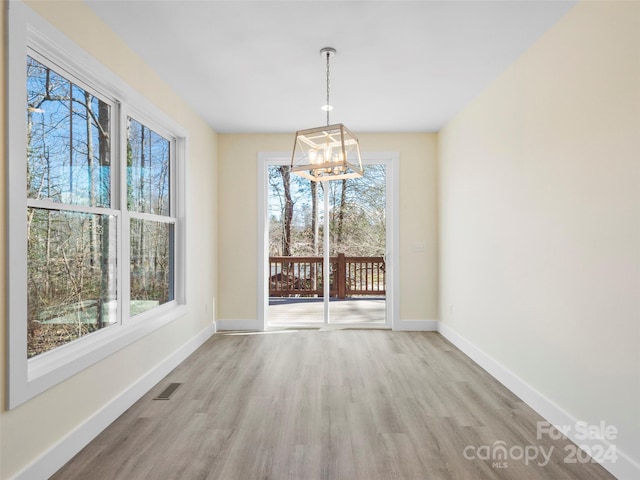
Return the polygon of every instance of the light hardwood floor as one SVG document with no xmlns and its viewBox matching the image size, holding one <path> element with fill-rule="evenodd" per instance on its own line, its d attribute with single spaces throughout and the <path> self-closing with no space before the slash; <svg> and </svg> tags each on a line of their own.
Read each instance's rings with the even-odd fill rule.
<svg viewBox="0 0 640 480">
<path fill-rule="evenodd" d="M 437 333 L 372 330 L 284 331 L 260 334 L 218 333 L 97 437 L 54 476 L 53 480 L 220 479 L 436 479 L 522 479 L 585 480 L 614 478 L 598 464 L 565 464 L 567 440 L 536 439 L 536 422 L 542 418 Z M 514 447 L 554 450 L 549 463 L 544 466 L 508 458 L 499 467 L 491 460 L 467 459 L 477 448 L 494 446 L 503 441 L 507 449 Z M 183 383 L 168 401 L 152 400 L 172 382 Z"/>
</svg>

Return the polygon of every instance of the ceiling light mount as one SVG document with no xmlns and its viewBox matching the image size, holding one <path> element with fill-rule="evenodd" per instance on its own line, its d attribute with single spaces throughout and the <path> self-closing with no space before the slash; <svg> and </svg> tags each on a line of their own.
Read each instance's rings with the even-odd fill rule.
<svg viewBox="0 0 640 480">
<path fill-rule="evenodd" d="M 333 108 L 330 104 L 330 59 L 336 55 L 336 50 L 330 46 L 320 49 L 320 53 L 326 60 L 326 104 L 320 108 L 326 112 L 326 126 L 318 127 L 297 131 L 293 151 L 291 165 L 291 172 L 313 181 L 324 181 L 363 177 L 363 171 L 358 138 L 343 124 L 330 124 L 330 112 Z"/>
<path fill-rule="evenodd" d="M 320 50 L 320 54 L 324 59 L 328 56 L 330 57 L 328 58 L 333 58 L 337 53 L 336 49 L 331 47 L 325 47 Z"/>
</svg>

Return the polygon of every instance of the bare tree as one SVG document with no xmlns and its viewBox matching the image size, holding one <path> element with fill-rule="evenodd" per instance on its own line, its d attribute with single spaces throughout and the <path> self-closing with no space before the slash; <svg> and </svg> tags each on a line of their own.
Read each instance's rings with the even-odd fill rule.
<svg viewBox="0 0 640 480">
<path fill-rule="evenodd" d="M 312 207 L 311 216 L 311 223 L 312 245 L 313 255 L 316 256 L 319 254 L 319 236 L 318 201 L 318 183 L 310 180 L 310 187 Z"/>
<path fill-rule="evenodd" d="M 289 166 L 280 166 L 279 171 L 282 177 L 284 198 L 283 226 L 284 230 L 283 241 L 283 256 L 292 256 L 291 232 L 293 216 L 293 203 L 291 193 L 291 175 Z"/>
</svg>

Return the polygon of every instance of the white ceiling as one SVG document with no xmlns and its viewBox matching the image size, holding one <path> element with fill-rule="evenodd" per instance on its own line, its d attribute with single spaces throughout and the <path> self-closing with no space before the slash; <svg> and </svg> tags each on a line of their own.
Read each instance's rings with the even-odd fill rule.
<svg viewBox="0 0 640 480">
<path fill-rule="evenodd" d="M 331 61 L 331 123 L 343 123 L 356 132 L 402 132 L 437 131 L 515 60 L 574 5 L 574 1 L 274 1 L 86 0 L 89 6 L 219 133 L 258 132 L 288 132 L 325 124 L 325 114 L 319 109 L 325 102 L 325 59 L 318 54 L 321 47 L 335 47 L 339 53 Z"/>
</svg>

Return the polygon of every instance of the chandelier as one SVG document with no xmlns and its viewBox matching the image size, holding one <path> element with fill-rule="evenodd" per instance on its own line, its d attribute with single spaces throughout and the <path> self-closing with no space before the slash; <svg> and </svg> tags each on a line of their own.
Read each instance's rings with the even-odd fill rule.
<svg viewBox="0 0 640 480">
<path fill-rule="evenodd" d="M 326 112 L 326 125 L 297 131 L 294 144 L 291 165 L 291 172 L 313 181 L 323 181 L 363 177 L 363 171 L 358 138 L 343 124 L 330 124 L 330 112 L 333 108 L 330 104 L 330 58 L 336 55 L 336 50 L 330 47 L 326 47 L 320 50 L 321 56 L 326 57 L 326 104 L 320 108 Z"/>
</svg>

